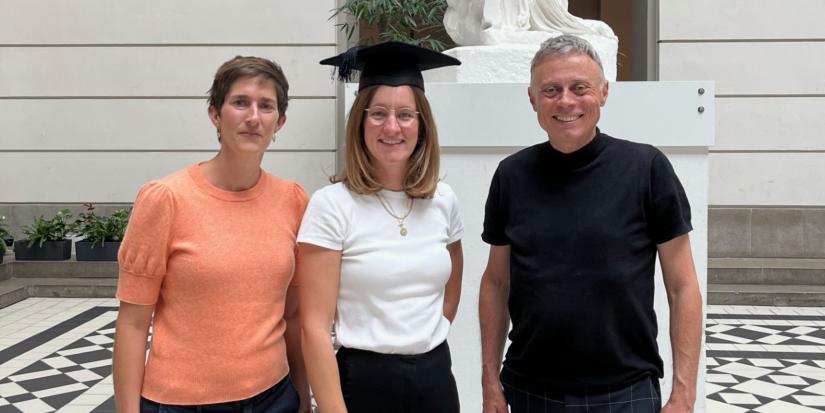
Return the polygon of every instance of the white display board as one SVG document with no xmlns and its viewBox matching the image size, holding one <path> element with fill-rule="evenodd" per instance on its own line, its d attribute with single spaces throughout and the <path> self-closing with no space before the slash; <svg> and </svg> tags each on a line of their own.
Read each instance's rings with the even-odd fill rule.
<svg viewBox="0 0 825 413">
<path fill-rule="evenodd" d="M 449 339 L 462 410 L 481 411 L 482 394 L 480 383 L 481 363 L 477 305 L 480 280 L 490 247 L 481 241 L 480 237 L 489 182 L 500 160 L 520 149 L 548 139 L 539 126 L 528 99 L 526 84 L 461 84 L 433 83 L 426 85 L 426 93 L 433 108 L 442 148 L 442 177 L 454 189 L 458 197 L 465 226 L 464 247 L 464 275 L 459 313 L 452 327 Z M 603 110 L 599 127 L 611 136 L 655 145 L 666 153 L 684 186 L 691 205 L 694 230 L 691 234 L 691 243 L 702 295 L 706 296 L 707 270 L 708 146 L 713 145 L 715 114 L 713 82 L 620 82 L 611 84 L 607 104 Z M 656 271 L 656 309 L 659 326 L 658 343 L 666 367 L 661 389 L 665 402 L 670 392 L 672 373 L 672 361 L 669 334 L 669 310 L 660 271 Z M 705 361 L 702 350 L 697 387 L 696 412 L 704 412 Z M 345 107 L 351 107 L 358 85 L 348 84 L 345 90 Z"/>
<path fill-rule="evenodd" d="M 662 147 L 707 147 L 713 143 L 715 120 L 714 82 L 673 81 L 669 82 L 618 82 L 610 84 L 607 102 L 603 109 L 599 127 L 608 134 Z M 528 100 L 527 84 L 494 84 L 432 83 L 426 85 L 426 92 L 436 118 L 441 147 L 525 147 L 536 143 L 545 133 L 539 126 Z M 350 107 L 357 87 L 350 83 L 346 88 L 347 107 Z"/>
</svg>

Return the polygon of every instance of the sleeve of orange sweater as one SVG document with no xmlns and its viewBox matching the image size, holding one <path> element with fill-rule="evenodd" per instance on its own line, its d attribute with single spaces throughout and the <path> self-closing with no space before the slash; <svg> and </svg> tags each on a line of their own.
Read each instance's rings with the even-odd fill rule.
<svg viewBox="0 0 825 413">
<path fill-rule="evenodd" d="M 156 303 L 165 273 L 170 241 L 173 231 L 172 226 L 174 215 L 174 197 L 169 188 L 156 181 L 152 181 L 142 187 L 134 204 L 129 223 L 118 256 L 120 273 L 117 294 L 119 300 L 134 304 L 151 305 Z"/>
<path fill-rule="evenodd" d="M 296 203 L 296 208 L 299 214 L 297 217 L 299 225 L 307 207 L 308 201 L 308 196 L 306 192 L 302 186 L 298 183 L 294 183 L 293 191 Z M 297 234 L 297 227 L 296 232 Z"/>
<path fill-rule="evenodd" d="M 297 224 L 295 228 L 296 237 L 299 230 L 302 219 L 307 207 L 309 198 L 303 187 L 299 183 L 294 183 L 293 193 L 296 204 L 296 211 L 298 212 L 297 219 Z M 295 271 L 291 280 L 290 286 L 297 287 L 300 285 L 300 281 L 297 276 L 297 271 Z M 294 253 L 296 260 L 296 266 L 297 264 L 297 241 L 294 248 Z"/>
</svg>

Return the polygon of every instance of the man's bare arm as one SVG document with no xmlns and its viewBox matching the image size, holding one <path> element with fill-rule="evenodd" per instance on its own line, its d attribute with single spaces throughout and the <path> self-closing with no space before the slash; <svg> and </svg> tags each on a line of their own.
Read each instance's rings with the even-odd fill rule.
<svg viewBox="0 0 825 413">
<path fill-rule="evenodd" d="M 696 383 L 702 331 L 702 301 L 690 246 L 689 236 L 686 234 L 659 245 L 658 249 L 670 310 L 670 334 L 673 357 L 673 384 L 670 398 L 663 408 L 662 413 L 692 412 L 696 396 Z"/>
<path fill-rule="evenodd" d="M 509 324 L 508 298 L 510 283 L 510 245 L 506 246 L 491 246 L 487 266 L 482 277 L 479 296 L 479 314 L 482 350 L 482 370 L 483 408 L 485 413 L 507 413 L 507 407 L 499 377 L 502 365 L 503 351 Z"/>
</svg>

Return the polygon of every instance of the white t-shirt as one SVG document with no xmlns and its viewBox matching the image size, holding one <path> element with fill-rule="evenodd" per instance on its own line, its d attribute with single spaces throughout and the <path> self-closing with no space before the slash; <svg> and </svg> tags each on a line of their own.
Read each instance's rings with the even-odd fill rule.
<svg viewBox="0 0 825 413">
<path fill-rule="evenodd" d="M 450 256 L 446 246 L 462 238 L 463 230 L 455 194 L 447 184 L 439 183 L 432 199 L 415 199 L 410 215 L 403 221 L 408 235 L 401 236 L 398 222 L 381 205 L 376 195 L 361 195 L 351 192 L 341 182 L 321 189 L 313 194 L 303 218 L 297 241 L 341 251 L 342 258 L 335 324 L 335 345 L 389 354 L 419 354 L 429 351 L 446 340 L 450 324 L 443 314 L 444 292 L 452 268 Z M 404 193 L 382 190 L 381 194 L 399 217 L 408 210 L 409 199 Z"/>
</svg>

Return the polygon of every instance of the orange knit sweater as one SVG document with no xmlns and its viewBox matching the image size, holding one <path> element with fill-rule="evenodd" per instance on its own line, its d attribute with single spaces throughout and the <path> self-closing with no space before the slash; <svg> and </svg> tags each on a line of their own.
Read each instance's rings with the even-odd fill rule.
<svg viewBox="0 0 825 413">
<path fill-rule="evenodd" d="M 198 164 L 143 186 L 137 198 L 119 255 L 120 275 L 117 299 L 134 304 L 155 305 L 152 342 L 144 376 L 142 395 L 151 400 L 166 404 L 209 404 L 249 398 L 276 384 L 288 374 L 286 355 L 284 309 L 285 295 L 293 275 L 295 239 L 307 201 L 306 193 L 297 183 L 285 181 L 263 172 L 257 184 L 249 190 L 238 192 L 224 191 L 210 184 L 201 173 Z"/>
</svg>

